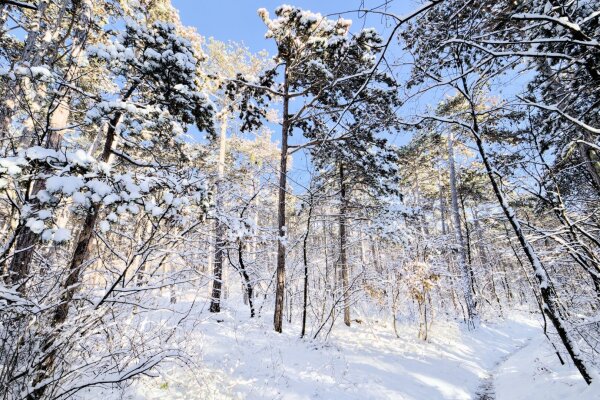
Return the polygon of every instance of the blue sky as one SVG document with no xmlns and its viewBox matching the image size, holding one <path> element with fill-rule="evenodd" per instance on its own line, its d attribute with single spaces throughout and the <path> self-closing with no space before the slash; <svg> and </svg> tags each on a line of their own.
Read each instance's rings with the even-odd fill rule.
<svg viewBox="0 0 600 400">
<path fill-rule="evenodd" d="M 221 41 L 232 41 L 245 44 L 253 53 L 266 49 L 272 56 L 275 51 L 274 42 L 264 38 L 266 27 L 257 14 L 258 8 L 266 8 L 272 15 L 275 8 L 282 4 L 289 4 L 334 18 L 339 15 L 353 21 L 352 31 L 357 31 L 365 27 L 374 27 L 384 38 L 388 36 L 391 23 L 380 16 L 371 15 L 366 19 L 355 11 L 360 8 L 369 9 L 387 4 L 385 11 L 398 15 L 403 15 L 419 7 L 420 0 L 268 0 L 171 0 L 173 5 L 179 10 L 183 24 L 195 27 L 202 36 L 214 38 Z M 399 110 L 399 114 L 409 116 L 415 113 L 422 114 L 443 99 L 448 92 L 448 88 L 440 88 L 412 99 Z M 307 172 L 310 168 L 310 161 L 306 154 L 299 152 L 293 155 L 293 166 L 289 174 L 289 183 L 293 188 L 301 190 L 307 183 Z M 503 95 L 512 94 L 522 86 L 515 82 L 501 83 L 490 88 L 491 95 Z M 393 41 L 393 46 L 386 52 L 386 60 L 391 61 L 410 61 L 397 42 Z M 409 142 L 412 135 L 408 132 L 394 132 L 385 136 L 392 145 L 401 146 Z M 398 82 L 403 83 L 407 80 L 408 68 L 396 70 Z M 273 141 L 280 142 L 279 127 L 268 125 L 274 130 Z M 293 144 L 302 139 L 295 136 L 290 139 Z"/>
<path fill-rule="evenodd" d="M 254 52 L 266 49 L 273 54 L 273 44 L 264 38 L 265 26 L 256 13 L 259 8 L 266 8 L 272 15 L 274 9 L 281 4 L 289 4 L 323 14 L 336 14 L 341 12 L 360 8 L 362 3 L 367 7 L 381 5 L 386 0 L 366 0 L 362 2 L 358 0 L 299 0 L 295 1 L 275 0 L 172 0 L 172 4 L 180 11 L 180 16 L 184 25 L 195 26 L 200 34 L 207 37 L 213 37 L 222 41 L 229 41 L 242 42 Z M 390 10 L 398 14 L 404 13 L 416 7 L 416 0 L 397 0 L 390 5 Z M 375 16 L 366 21 L 367 26 L 376 28 L 380 31 L 385 31 L 385 22 Z M 353 29 L 360 29 L 365 21 L 359 19 L 357 13 L 349 13 L 342 16 L 354 20 Z"/>
<path fill-rule="evenodd" d="M 221 41 L 232 41 L 245 44 L 253 53 L 265 49 L 272 55 L 276 51 L 273 41 L 263 38 L 267 28 L 257 14 L 258 8 L 265 8 L 273 15 L 274 9 L 281 4 L 289 4 L 326 15 L 332 15 L 332 19 L 339 15 L 354 22 L 351 31 L 357 31 L 365 27 L 375 27 L 385 38 L 389 22 L 378 16 L 370 16 L 366 19 L 353 10 L 376 7 L 386 3 L 386 0 L 330 0 L 326 1 L 310 0 L 262 0 L 258 1 L 246 0 L 172 0 L 172 4 L 178 9 L 183 24 L 195 27 L 202 36 L 214 38 Z M 293 155 L 293 167 L 289 175 L 291 187 L 305 186 L 307 177 L 306 171 L 310 163 L 305 154 L 300 152 Z M 387 11 L 401 15 L 418 7 L 418 2 L 414 0 L 396 0 L 390 4 Z M 407 143 L 409 136 L 397 133 L 387 138 L 393 143 L 398 144 Z M 277 126 L 274 130 L 273 140 L 279 143 L 280 137 Z M 293 137 L 292 143 L 299 138 Z M 389 54 L 393 60 L 393 55 Z"/>
</svg>

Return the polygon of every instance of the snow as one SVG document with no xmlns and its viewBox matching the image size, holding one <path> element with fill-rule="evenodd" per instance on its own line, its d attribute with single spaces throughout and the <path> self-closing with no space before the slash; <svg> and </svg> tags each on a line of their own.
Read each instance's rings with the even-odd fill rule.
<svg viewBox="0 0 600 400">
<path fill-rule="evenodd" d="M 51 218 L 52 214 L 51 210 L 45 209 L 38 211 L 38 218 L 42 220 L 45 220 Z"/>
<path fill-rule="evenodd" d="M 80 192 L 76 192 L 72 194 L 72 199 L 75 204 L 84 205 L 86 202 L 86 197 L 84 193 Z"/>
<path fill-rule="evenodd" d="M 172 399 L 349 399 L 396 399 L 400 400 L 477 399 L 479 387 L 491 377 L 497 389 L 497 400 L 532 399 L 591 399 L 592 389 L 588 388 L 572 366 L 566 366 L 555 375 L 543 372 L 543 368 L 554 368 L 552 351 L 541 331 L 540 324 L 536 314 L 514 314 L 510 320 L 494 323 L 483 323 L 474 331 L 468 331 L 462 324 L 455 322 L 435 322 L 428 343 L 417 339 L 417 327 L 409 321 L 398 326 L 399 338 L 395 336 L 390 322 L 357 315 L 363 322 L 348 328 L 339 323 L 327 340 L 299 339 L 299 324 L 285 325 L 283 335 L 273 332 L 269 311 L 264 318 L 250 319 L 246 308 L 227 309 L 228 301 L 223 301 L 226 311 L 216 314 L 207 313 L 207 304 L 187 319 L 188 330 L 182 334 L 185 344 L 191 347 L 198 356 L 188 366 L 172 363 L 161 366 L 155 377 L 142 379 L 123 391 L 92 390 L 83 398 Z M 179 302 L 171 307 L 183 309 L 189 306 L 189 302 Z M 556 392 L 543 388 L 550 383 Z M 530 357 L 529 362 L 518 357 Z"/>
<path fill-rule="evenodd" d="M 99 223 L 99 227 L 101 232 L 104 233 L 108 232 L 110 229 L 110 225 L 108 221 L 104 220 Z"/>
<path fill-rule="evenodd" d="M 165 204 L 170 205 L 173 203 L 174 197 L 172 193 L 170 192 L 165 192 L 163 196 L 163 201 L 164 199 Z"/>
<path fill-rule="evenodd" d="M 8 75 L 10 79 L 16 79 L 16 76 L 26 76 L 38 80 L 45 82 L 51 82 L 54 80 L 54 76 L 48 67 L 42 66 L 30 66 L 26 63 L 18 63 L 13 69 L 13 71 L 4 70 L 0 72 L 1 75 Z"/>
<path fill-rule="evenodd" d="M 54 233 L 53 237 L 53 241 L 58 242 L 64 242 L 70 240 L 71 236 L 71 233 L 69 229 L 65 228 L 58 228 Z"/>
<path fill-rule="evenodd" d="M 44 221 L 33 218 L 28 218 L 26 225 L 33 233 L 40 234 L 44 230 L 45 226 Z"/>
<path fill-rule="evenodd" d="M 118 216 L 113 212 L 111 212 L 106 218 L 108 221 L 115 222 L 118 220 Z"/>
<path fill-rule="evenodd" d="M 573 31 L 581 32 L 581 27 L 577 24 L 572 22 L 566 17 L 554 18 L 548 15 L 528 13 L 513 14 L 513 18 L 520 19 L 542 20 L 552 22 L 558 25 L 561 25 L 568 28 Z"/>
<path fill-rule="evenodd" d="M 268 28 L 264 38 L 271 38 L 284 37 L 290 34 L 289 27 L 296 25 L 304 29 L 310 29 L 312 33 L 310 41 L 315 42 L 323 40 L 325 36 L 330 35 L 328 46 L 338 40 L 343 41 L 352 23 L 349 19 L 339 18 L 336 20 L 325 18 L 320 13 L 316 13 L 309 10 L 303 10 L 294 6 L 284 4 L 279 6 L 275 9 L 276 19 L 271 20 L 267 10 L 263 8 L 259 8 L 257 12 Z M 323 36 L 324 32 L 327 35 Z"/>
<path fill-rule="evenodd" d="M 42 203 L 46 203 L 50 201 L 52 197 L 50 195 L 47 190 L 40 190 L 37 194 L 37 199 Z"/>
<path fill-rule="evenodd" d="M 103 202 L 105 205 L 109 205 L 118 201 L 121 199 L 120 196 L 114 193 L 111 193 L 104 197 Z"/>
<path fill-rule="evenodd" d="M 42 146 L 34 146 L 29 148 L 25 152 L 28 159 L 35 160 L 43 160 L 49 158 L 60 159 L 59 153 L 54 150 L 41 147 Z"/>
<path fill-rule="evenodd" d="M 163 214 L 164 213 L 164 209 L 158 206 L 154 206 L 151 210 L 152 217 L 153 216 L 159 216 Z"/>
<path fill-rule="evenodd" d="M 82 188 L 84 184 L 83 179 L 79 177 L 73 176 L 52 176 L 46 180 L 46 190 L 50 193 L 55 193 L 61 191 L 66 194 L 70 195 Z"/>
<path fill-rule="evenodd" d="M 85 167 L 94 162 L 94 158 L 81 149 L 78 149 L 78 150 L 72 153 L 67 153 L 67 159 L 74 165 L 79 165 Z"/>
<path fill-rule="evenodd" d="M 147 181 L 141 181 L 139 185 L 141 191 L 146 193 L 150 191 L 150 183 Z"/>
<path fill-rule="evenodd" d="M 29 218 L 26 225 L 30 228 L 33 233 L 40 234 L 43 241 L 53 241 L 57 243 L 65 242 L 71 240 L 71 230 L 67 228 L 62 227 L 47 229 L 45 229 L 45 225 L 43 221 L 38 219 L 33 218 Z M 38 214 L 42 214 L 41 210 Z"/>
<path fill-rule="evenodd" d="M 34 67 L 30 67 L 32 77 L 45 81 L 50 82 L 53 80 L 53 75 L 49 69 L 44 67 L 38 66 L 32 66 Z"/>
<path fill-rule="evenodd" d="M 15 175 L 20 174 L 22 170 L 20 167 L 24 163 L 20 159 L 13 157 L 9 158 L 4 158 L 0 159 L 0 173 L 5 173 L 9 175 Z"/>
<path fill-rule="evenodd" d="M 107 184 L 97 179 L 93 179 L 89 181 L 88 181 L 86 185 L 89 189 L 99 196 L 102 197 L 106 196 L 112 192 L 112 188 Z"/>
<path fill-rule="evenodd" d="M 582 380 L 576 369 L 569 363 L 561 365 L 551 346 L 543 336 L 539 335 L 533 339 L 529 345 L 520 350 L 499 366 L 495 375 L 494 383 L 497 399 L 516 400 L 561 400 L 566 399 L 589 400 L 600 398 L 600 387 L 596 384 L 588 387 Z M 567 354 L 563 354 L 564 359 Z"/>
<path fill-rule="evenodd" d="M 13 288 L 6 287 L 3 282 L 0 282 L 0 306 L 5 307 L 9 305 L 12 307 L 26 307 L 31 308 L 35 311 L 39 310 L 39 306 L 31 301 L 23 297 L 18 291 Z"/>
<path fill-rule="evenodd" d="M 52 240 L 53 233 L 54 233 L 52 229 L 46 229 L 42 232 L 41 237 L 43 241 L 48 241 Z"/>
</svg>

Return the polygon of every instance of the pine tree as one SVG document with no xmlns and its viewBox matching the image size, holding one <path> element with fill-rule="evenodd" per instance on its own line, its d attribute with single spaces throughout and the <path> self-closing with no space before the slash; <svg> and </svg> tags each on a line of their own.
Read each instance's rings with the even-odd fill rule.
<svg viewBox="0 0 600 400">
<path fill-rule="evenodd" d="M 277 332 L 282 331 L 285 284 L 286 234 L 286 201 L 288 157 L 291 149 L 295 151 L 337 141 L 343 141 L 354 136 L 353 128 L 346 129 L 344 117 L 352 106 L 359 111 L 358 103 L 363 104 L 374 99 L 375 92 L 389 99 L 390 95 L 384 90 L 366 90 L 374 79 L 384 85 L 392 85 L 392 80 L 376 72 L 374 60 L 380 50 L 381 38 L 372 30 L 363 30 L 353 36 L 349 35 L 350 22 L 343 19 L 331 20 L 314 13 L 289 6 L 281 6 L 274 11 L 277 18 L 272 20 L 266 10 L 262 9 L 258 12 L 268 28 L 267 36 L 276 42 L 278 52 L 274 59 L 276 67 L 268 70 L 255 80 L 241 76 L 229 84 L 230 91 L 242 90 L 245 95 L 241 110 L 241 116 L 244 122 L 243 129 L 249 129 L 259 124 L 266 113 L 264 106 L 272 97 L 282 100 L 281 133 L 281 146 L 278 217 L 279 240 L 277 255 L 276 297 L 274 319 L 274 327 Z M 290 145 L 287 140 L 297 131 L 308 141 L 298 145 Z M 375 105 L 369 111 L 379 111 L 384 112 Z M 292 98 L 297 105 L 295 109 L 291 103 Z M 333 125 L 328 126 L 328 121 L 334 121 Z M 360 112 L 367 113 L 367 107 Z M 357 110 L 355 117 L 360 117 Z"/>
<path fill-rule="evenodd" d="M 483 7 L 474 8 L 464 7 L 463 1 L 450 1 L 437 8 L 415 23 L 413 29 L 405 31 L 403 35 L 418 67 L 414 68 L 411 80 L 411 85 L 444 85 L 456 92 L 465 106 L 464 110 L 456 112 L 452 117 L 431 117 L 436 121 L 458 127 L 470 135 L 477 149 L 497 201 L 520 244 L 536 277 L 544 304 L 542 308 L 554 327 L 574 363 L 587 383 L 591 383 L 590 368 L 579 351 L 576 337 L 568 322 L 561 316 L 560 300 L 546 268 L 534 246 L 527 236 L 522 223 L 502 187 L 502 175 L 499 175 L 494 158 L 487 146 L 487 142 L 493 142 L 501 120 L 507 123 L 513 123 L 521 118 L 518 112 L 491 106 L 486 95 L 486 86 L 514 64 L 514 60 L 497 57 L 468 42 L 473 33 L 487 27 L 491 23 L 485 18 L 488 8 L 505 5 L 514 14 L 514 4 L 498 3 L 485 3 Z"/>
</svg>

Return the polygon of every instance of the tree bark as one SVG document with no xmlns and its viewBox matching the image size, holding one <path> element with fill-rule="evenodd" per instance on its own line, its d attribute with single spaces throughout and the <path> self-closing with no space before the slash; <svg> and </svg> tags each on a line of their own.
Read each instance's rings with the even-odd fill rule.
<svg viewBox="0 0 600 400">
<path fill-rule="evenodd" d="M 600 162 L 597 153 L 591 147 L 584 143 L 579 143 L 578 148 L 580 155 L 581 162 L 583 163 L 592 180 L 592 184 L 598 193 L 600 193 L 600 175 L 599 171 L 600 167 Z M 589 138 L 592 143 L 594 139 Z"/>
<path fill-rule="evenodd" d="M 27 37 L 24 43 L 22 54 L 20 60 L 23 63 L 28 63 L 33 66 L 37 66 L 42 58 L 42 52 L 46 52 L 47 46 L 40 46 L 40 38 L 43 38 L 45 33 L 43 21 L 46 19 L 46 10 L 51 2 L 40 2 L 36 12 L 37 16 L 34 24 L 32 24 L 32 29 L 27 32 Z M 6 137 L 11 120 L 17 108 L 17 101 L 14 100 L 23 94 L 19 93 L 18 81 L 11 80 L 5 88 L 4 92 L 0 96 L 0 140 Z"/>
<path fill-rule="evenodd" d="M 463 295 L 465 300 L 467 311 L 467 322 L 470 328 L 474 328 L 477 315 L 476 303 L 473 297 L 472 272 L 469 264 L 468 264 L 464 239 L 462 233 L 460 218 L 460 213 L 458 199 L 458 193 L 456 183 L 456 176 L 454 156 L 454 149 L 453 145 L 454 139 L 452 128 L 448 130 L 448 157 L 450 173 L 450 186 L 451 192 L 452 214 L 453 219 L 455 236 L 458 247 L 458 252 L 459 258 L 458 262 L 461 273 L 461 279 Z"/>
<path fill-rule="evenodd" d="M 56 325 L 65 321 L 70 301 L 72 300 L 76 289 L 75 284 L 78 282 L 81 269 L 89 255 L 90 249 L 90 245 L 94 230 L 101 206 L 98 203 L 93 205 L 87 214 L 77 239 L 77 244 L 72 258 L 68 268 L 69 274 L 67 279 L 63 285 L 64 291 L 60 304 L 55 313 L 53 323 Z M 122 115 L 122 111 L 117 111 L 113 117 L 109 122 L 103 151 L 97 161 L 105 162 L 109 162 L 112 152 L 112 148 L 116 139 L 117 127 L 120 122 Z M 137 84 L 133 84 L 123 97 L 123 101 L 126 101 L 136 89 Z"/>
<path fill-rule="evenodd" d="M 23 226 L 18 235 L 15 244 L 15 251 L 9 267 L 12 282 L 16 283 L 21 281 L 27 277 L 35 249 L 39 241 L 39 235 L 34 233 L 28 228 Z M 56 98 L 57 103 L 53 110 L 49 111 L 49 122 L 46 135 L 46 148 L 58 149 L 62 140 L 64 130 L 67 125 L 70 115 L 71 94 L 68 87 L 63 86 Z M 72 61 L 65 75 L 65 81 L 69 82 L 75 78 L 79 64 L 83 55 L 83 51 L 92 19 L 92 7 L 91 0 L 83 0 L 79 9 L 80 15 L 80 28 L 75 32 L 71 57 Z M 32 186 L 29 196 L 30 201 L 37 203 L 36 194 L 45 187 L 41 181 L 35 181 Z M 25 290 L 22 285 L 21 290 Z"/>
<path fill-rule="evenodd" d="M 220 312 L 220 305 L 222 289 L 222 277 L 224 257 L 225 233 L 225 225 L 217 218 L 215 225 L 215 240 L 213 272 L 212 291 L 211 303 L 209 308 L 210 312 L 215 313 Z M 224 177 L 224 169 L 226 149 L 227 115 L 223 114 L 221 117 L 221 129 L 219 143 L 219 150 L 218 173 L 217 181 L 215 186 L 216 204 L 217 213 L 221 211 L 223 206 L 222 185 Z"/>
<path fill-rule="evenodd" d="M 302 324 L 302 328 L 300 337 L 303 338 L 306 332 L 307 308 L 308 298 L 308 264 L 307 247 L 311 221 L 313 209 L 313 197 L 311 192 L 309 203 L 309 209 L 308 213 L 306 230 L 303 241 L 303 257 L 304 271 L 303 294 L 303 305 Z"/>
<path fill-rule="evenodd" d="M 84 267 L 90 251 L 90 245 L 94 230 L 95 225 L 100 211 L 100 204 L 94 204 L 88 212 L 78 235 L 77 242 L 73 256 L 69 264 L 67 278 L 62 285 L 63 290 L 59 304 L 55 310 L 51 322 L 52 327 L 58 327 L 66 321 L 70 305 L 76 292 L 80 277 L 82 267 Z M 118 110 L 109 122 L 104 147 L 97 161 L 108 162 L 112 153 L 112 148 L 116 138 L 117 127 L 123 114 Z M 44 359 L 39 362 L 38 375 L 34 380 L 34 385 L 44 379 L 51 371 L 55 363 L 57 349 L 54 349 L 47 353 Z M 51 348 L 56 332 L 47 339 L 42 347 L 45 352 Z M 41 398 L 44 392 L 44 386 L 28 397 L 32 400 Z M 124 102 L 133 94 L 138 84 L 133 84 L 128 90 L 123 97 Z"/>
<path fill-rule="evenodd" d="M 444 235 L 446 235 L 448 230 L 446 226 L 446 212 L 445 201 L 443 191 L 441 175 L 439 168 L 438 169 L 438 191 L 440 206 L 441 221 L 442 233 Z"/>
<path fill-rule="evenodd" d="M 347 260 L 347 239 L 346 222 L 347 206 L 346 187 L 343 162 L 339 166 L 340 190 L 340 205 L 339 228 L 340 263 L 342 279 L 343 300 L 344 306 L 344 321 L 345 325 L 350 326 L 351 324 L 350 314 L 349 281 L 349 276 Z"/>
<path fill-rule="evenodd" d="M 543 301 L 542 308 L 547 317 L 551 321 L 570 357 L 586 383 L 591 384 L 592 380 L 591 370 L 581 354 L 577 343 L 568 328 L 567 324 L 562 318 L 559 311 L 560 305 L 545 268 L 531 244 L 526 237 L 515 212 L 509 204 L 496 180 L 495 175 L 497 171 L 492 165 L 484 148 L 478 123 L 477 114 L 474 104 L 467 98 L 470 104 L 470 110 L 472 122 L 471 131 L 474 137 L 478 151 L 483 162 L 494 193 L 528 260 L 539 283 L 541 297 Z M 464 81 L 462 85 L 466 88 Z"/>
<path fill-rule="evenodd" d="M 244 262 L 243 257 L 243 242 L 240 240 L 238 244 L 238 261 L 240 269 L 240 273 L 244 279 L 245 291 L 247 298 L 248 303 L 250 310 L 250 317 L 252 318 L 255 316 L 255 312 L 253 300 L 254 292 L 252 283 Z"/>
<path fill-rule="evenodd" d="M 288 68 L 287 63 L 284 72 L 283 99 L 283 115 L 281 135 L 282 137 L 280 159 L 279 184 L 278 193 L 278 237 L 276 283 L 276 294 L 274 316 L 274 331 L 281 333 L 282 331 L 285 285 L 285 273 L 286 247 L 285 243 L 286 237 L 286 194 L 287 172 L 288 144 L 288 138 L 290 121 L 289 110 L 289 91 Z"/>
</svg>

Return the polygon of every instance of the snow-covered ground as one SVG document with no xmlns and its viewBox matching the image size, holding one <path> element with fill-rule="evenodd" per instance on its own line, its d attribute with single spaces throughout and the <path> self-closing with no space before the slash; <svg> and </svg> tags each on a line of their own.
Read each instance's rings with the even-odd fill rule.
<svg viewBox="0 0 600 400">
<path fill-rule="evenodd" d="M 536 334 L 531 340 L 529 345 L 518 351 L 498 367 L 494 372 L 494 382 L 497 399 L 516 400 L 560 400 L 565 399 L 584 400 L 600 399 L 600 386 L 596 384 L 591 387 L 586 387 L 577 371 L 571 364 L 561 365 L 550 344 L 543 335 Z"/>
<path fill-rule="evenodd" d="M 250 320 L 246 308 L 235 311 L 225 311 L 215 316 L 203 311 L 190 323 L 184 341 L 197 352 L 196 358 L 185 365 L 181 363 L 162 367 L 158 377 L 143 379 L 130 386 L 107 393 L 91 392 L 86 397 L 109 399 L 113 397 L 127 399 L 282 399 L 290 400 L 311 399 L 482 399 L 514 400 L 519 399 L 599 399 L 600 391 L 595 387 L 587 387 L 571 365 L 561 366 L 542 333 L 536 316 L 517 315 L 496 324 L 483 323 L 473 332 L 469 332 L 460 323 L 435 322 L 428 343 L 417 339 L 416 328 L 407 323 L 398 326 L 400 338 L 395 337 L 390 321 L 366 320 L 349 328 L 337 325 L 327 341 L 299 339 L 299 325 L 286 325 L 283 334 L 273 333 L 270 317 Z"/>
</svg>

